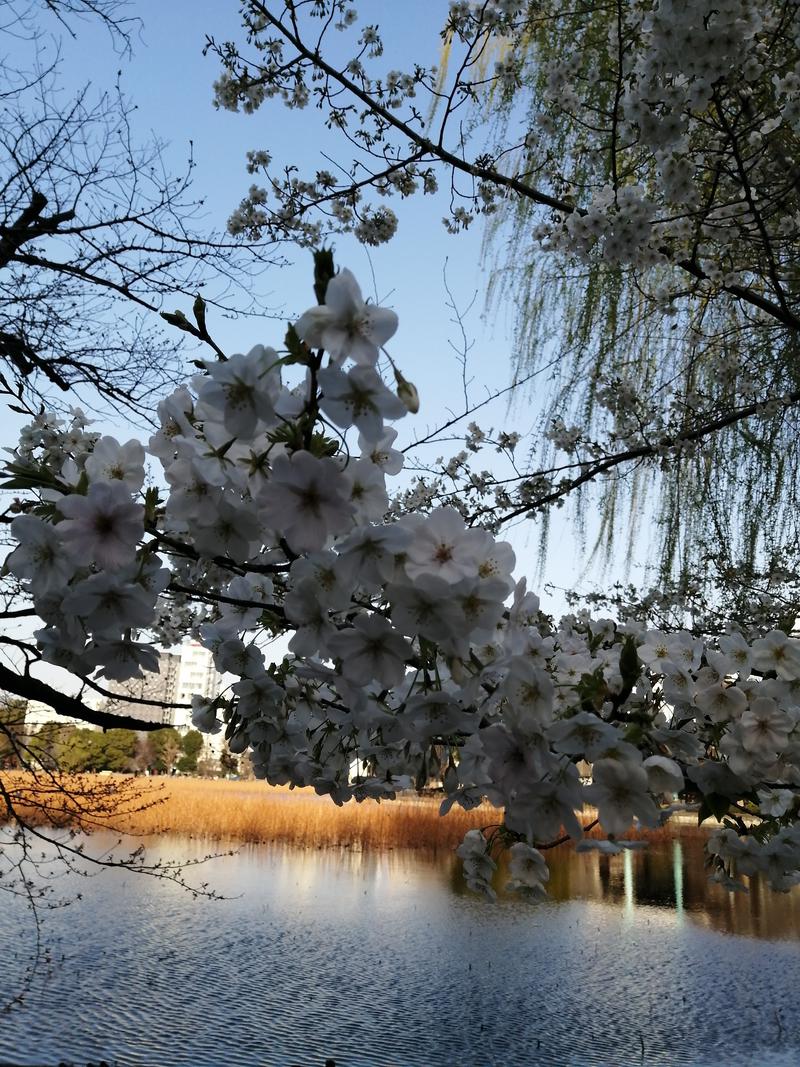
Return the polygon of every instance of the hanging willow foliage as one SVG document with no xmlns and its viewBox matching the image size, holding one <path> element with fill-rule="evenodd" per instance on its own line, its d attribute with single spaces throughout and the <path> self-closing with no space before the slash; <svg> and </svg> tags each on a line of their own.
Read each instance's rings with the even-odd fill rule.
<svg viewBox="0 0 800 1067">
<path fill-rule="evenodd" d="M 474 108 L 482 117 L 483 150 L 498 169 L 590 215 L 601 189 L 613 203 L 622 191 L 635 188 L 651 206 L 650 216 L 662 235 L 662 257 L 610 255 L 602 239 L 587 249 L 560 240 L 566 217 L 511 189 L 494 199 L 486 216 L 484 254 L 492 269 L 486 307 L 493 312 L 509 301 L 516 310 L 515 369 L 520 376 L 559 355 L 544 416 L 580 426 L 585 455 L 634 440 L 684 439 L 703 426 L 751 406 L 757 410 L 690 444 L 629 468 L 599 485 L 600 519 L 595 548 L 610 555 L 620 531 L 627 531 L 629 548 L 645 524 L 661 579 L 695 580 L 700 565 L 710 557 L 746 586 L 756 570 L 795 570 L 798 563 L 798 407 L 790 397 L 800 389 L 796 314 L 800 225 L 798 221 L 798 125 L 781 82 L 797 63 L 795 8 L 773 3 L 750 42 L 757 66 L 717 77 L 696 100 L 682 92 L 681 74 L 661 66 L 655 95 L 642 60 L 644 19 L 654 5 L 580 4 L 564 13 L 556 5 L 536 4 L 513 37 L 488 36 L 481 62 Z M 456 33 L 450 30 L 440 57 L 439 87 L 446 85 Z M 659 125 L 678 125 L 681 137 L 659 148 Z M 740 299 L 737 286 L 765 299 L 770 309 Z M 546 466 L 556 453 L 552 445 L 531 458 Z M 489 76 L 493 63 L 514 73 L 504 81 Z M 635 113 L 630 99 L 637 90 L 647 103 Z M 579 510 L 598 497 L 584 493 L 575 498 Z M 679 183 L 664 181 L 664 169 L 678 170 Z"/>
<path fill-rule="evenodd" d="M 443 30 L 439 68 L 388 69 L 378 26 L 363 25 L 343 0 L 298 0 L 285 4 L 247 0 L 241 5 L 248 47 L 208 42 L 223 68 L 215 87 L 217 106 L 249 112 L 276 96 L 292 109 L 315 103 L 329 129 L 341 131 L 348 156 L 311 176 L 274 166 L 268 151 L 250 153 L 248 169 L 259 177 L 230 219 L 232 232 L 294 240 L 315 248 L 332 235 L 349 232 L 370 246 L 390 241 L 399 222 L 388 201 L 449 190 L 445 226 L 455 234 L 480 218 L 486 223 L 484 256 L 492 271 L 486 304 L 491 312 L 510 300 L 516 311 L 515 370 L 518 375 L 553 364 L 541 436 L 515 486 L 491 486 L 467 518 L 493 527 L 576 500 L 580 524 L 599 500 L 595 550 L 609 558 L 622 534 L 630 548 L 644 533 L 661 583 L 718 580 L 737 596 L 780 575 L 800 574 L 798 550 L 798 264 L 800 260 L 800 18 L 796 4 L 776 0 L 627 0 L 563 5 L 553 0 L 452 0 Z"/>
</svg>

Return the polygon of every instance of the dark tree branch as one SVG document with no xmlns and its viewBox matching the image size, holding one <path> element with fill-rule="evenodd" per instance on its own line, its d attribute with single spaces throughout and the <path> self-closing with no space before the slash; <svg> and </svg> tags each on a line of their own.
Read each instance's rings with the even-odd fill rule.
<svg viewBox="0 0 800 1067">
<path fill-rule="evenodd" d="M 146 721 L 125 715 L 116 715 L 94 709 L 85 704 L 80 698 L 67 696 L 46 683 L 27 674 L 22 675 L 0 664 L 0 688 L 24 699 L 39 701 L 51 707 L 59 715 L 80 720 L 106 729 L 117 728 L 145 731 L 153 731 L 163 728 L 163 723 Z M 108 694 L 115 697 L 120 698 L 120 694 Z"/>
</svg>

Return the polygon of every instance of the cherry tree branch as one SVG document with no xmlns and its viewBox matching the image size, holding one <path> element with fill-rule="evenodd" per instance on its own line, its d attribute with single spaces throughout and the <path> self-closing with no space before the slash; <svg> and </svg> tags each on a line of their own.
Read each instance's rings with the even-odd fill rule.
<svg viewBox="0 0 800 1067">
<path fill-rule="evenodd" d="M 506 513 L 496 520 L 498 525 L 502 525 L 521 515 L 527 514 L 550 505 L 562 499 L 579 487 L 624 464 L 654 457 L 666 449 L 679 448 L 684 445 L 693 443 L 763 412 L 764 402 L 756 402 L 728 413 L 697 428 L 679 434 L 663 437 L 656 443 L 649 443 L 609 456 L 590 464 L 583 464 L 582 474 L 563 482 L 558 488 Z M 795 390 L 784 398 L 782 402 L 786 408 L 800 404 L 800 390 Z M 486 507 L 479 510 L 473 517 L 478 518 L 484 514 L 496 512 L 494 507 Z M 537 477 L 533 474 L 527 477 Z"/>
<path fill-rule="evenodd" d="M 437 144 L 415 130 L 340 70 L 325 60 L 318 48 L 312 49 L 305 44 L 296 29 L 291 29 L 260 0 L 252 0 L 251 7 L 295 48 L 301 58 L 350 93 L 391 128 L 401 133 L 433 160 L 436 160 L 472 177 L 503 188 L 562 214 L 586 213 L 565 199 L 552 196 L 512 175 L 507 175 L 493 168 L 470 162 L 444 148 L 441 131 Z M 750 288 L 737 284 L 722 284 L 719 289 L 761 310 L 794 331 L 800 331 L 800 317 L 793 312 Z M 707 274 L 694 259 L 675 260 L 668 246 L 659 250 L 676 266 L 698 280 L 709 281 Z"/>
<path fill-rule="evenodd" d="M 78 697 L 67 696 L 46 683 L 28 674 L 19 674 L 0 663 L 0 688 L 24 699 L 38 701 L 50 706 L 59 715 L 80 720 L 106 729 L 117 728 L 145 731 L 153 731 L 163 728 L 164 724 L 141 719 L 126 715 L 117 715 L 92 708 L 86 704 Z M 107 692 L 89 682 L 91 686 L 101 692 Z M 109 695 L 120 699 L 120 694 L 107 693 Z M 154 703 L 142 700 L 137 703 Z"/>
</svg>

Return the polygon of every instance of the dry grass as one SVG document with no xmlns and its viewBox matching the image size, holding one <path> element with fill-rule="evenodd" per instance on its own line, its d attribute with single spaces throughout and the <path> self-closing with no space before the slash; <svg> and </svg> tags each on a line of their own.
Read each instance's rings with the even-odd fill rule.
<svg viewBox="0 0 800 1067">
<path fill-rule="evenodd" d="M 30 775 L 8 771 L 0 779 L 14 794 L 14 808 L 23 819 L 35 825 L 57 825 L 89 828 L 111 828 L 138 836 L 172 833 L 208 840 L 253 843 L 281 843 L 318 848 L 346 847 L 368 849 L 412 848 L 451 850 L 459 844 L 467 830 L 498 822 L 498 811 L 489 807 L 468 813 L 456 808 L 442 819 L 438 799 L 409 797 L 379 804 L 369 801 L 337 807 L 328 797 L 318 797 L 313 791 L 272 788 L 260 782 L 232 781 L 185 778 L 133 778 L 122 776 L 73 775 L 60 778 L 61 792 L 47 784 L 47 804 L 41 803 L 41 791 Z M 113 805 L 108 787 L 123 785 L 119 805 Z M 103 802 L 92 804 L 91 793 L 98 784 Z"/>
<path fill-rule="evenodd" d="M 453 851 L 469 830 L 498 824 L 501 813 L 488 805 L 467 813 L 455 806 L 446 817 L 440 817 L 438 798 L 406 796 L 392 802 L 350 802 L 341 807 L 307 789 L 272 788 L 261 782 L 176 778 L 135 778 L 119 775 L 32 776 L 18 771 L 0 774 L 0 783 L 18 815 L 32 825 L 54 825 L 85 829 L 112 829 L 142 837 L 173 833 L 204 840 L 243 843 L 276 843 L 313 848 L 345 848 L 387 850 L 395 848 Z M 663 829 L 629 836 L 655 839 L 706 833 L 705 828 L 670 825 Z M 590 836 L 604 836 L 597 827 Z"/>
</svg>

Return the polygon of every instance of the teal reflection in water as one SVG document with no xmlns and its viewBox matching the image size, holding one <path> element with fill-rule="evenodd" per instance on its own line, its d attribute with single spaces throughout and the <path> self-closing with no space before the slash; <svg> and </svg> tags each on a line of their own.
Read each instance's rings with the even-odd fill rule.
<svg viewBox="0 0 800 1067">
<path fill-rule="evenodd" d="M 684 906 L 683 891 L 683 852 L 680 840 L 676 839 L 673 843 L 673 872 L 675 891 L 675 905 L 676 915 L 680 921 L 683 917 Z"/>
<path fill-rule="evenodd" d="M 685 918 L 697 924 L 740 936 L 786 940 L 800 939 L 800 886 L 785 894 L 774 893 L 760 878 L 750 879 L 750 893 L 732 894 L 708 881 L 702 836 L 691 835 L 667 837 L 654 842 L 645 850 L 625 851 L 613 856 L 592 852 L 576 854 L 567 846 L 548 853 L 551 876 L 548 888 L 551 898 L 558 901 L 582 900 L 618 904 L 628 918 L 641 907 L 664 909 L 671 921 L 680 922 Z M 496 884 L 500 889 L 509 880 L 502 864 Z"/>
</svg>

